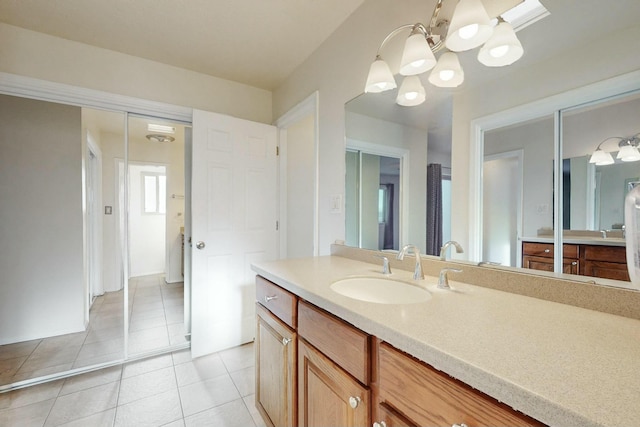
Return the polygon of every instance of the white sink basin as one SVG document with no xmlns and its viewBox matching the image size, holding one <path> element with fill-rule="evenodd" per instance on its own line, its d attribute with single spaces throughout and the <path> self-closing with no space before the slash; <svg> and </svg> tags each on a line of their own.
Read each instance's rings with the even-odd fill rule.
<svg viewBox="0 0 640 427">
<path fill-rule="evenodd" d="M 333 283 L 330 287 L 336 293 L 358 300 L 382 304 L 403 304 L 418 303 L 427 301 L 431 298 L 431 294 L 427 290 L 415 285 L 409 283 L 386 278 L 368 277 L 354 277 L 340 280 Z"/>
</svg>

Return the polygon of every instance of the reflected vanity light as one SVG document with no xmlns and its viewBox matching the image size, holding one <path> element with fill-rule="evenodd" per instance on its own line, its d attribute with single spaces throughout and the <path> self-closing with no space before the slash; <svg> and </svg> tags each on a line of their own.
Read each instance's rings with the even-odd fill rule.
<svg viewBox="0 0 640 427">
<path fill-rule="evenodd" d="M 397 98 L 397 104 L 405 106 L 415 106 L 421 104 L 427 98 L 419 92 L 410 91 L 411 101 L 401 90 L 406 85 L 415 88 L 417 76 L 433 69 L 428 79 L 432 85 L 445 88 L 458 87 L 464 80 L 464 74 L 456 53 L 470 50 L 484 44 L 478 55 L 479 62 L 490 67 L 497 67 L 509 65 L 518 60 L 524 53 L 522 46 L 516 36 L 514 28 L 499 15 L 495 26 L 487 13 L 481 0 L 460 0 L 455 8 L 450 22 L 446 19 L 438 19 L 444 0 L 438 0 L 428 26 L 421 23 L 403 25 L 390 32 L 385 38 L 378 49 L 375 59 L 370 68 L 365 87 L 365 93 L 379 93 L 397 87 L 393 73 L 380 54 L 387 42 L 402 32 L 411 31 L 405 42 L 398 74 L 405 76 Z M 536 1 L 536 13 L 532 15 L 530 10 L 525 11 L 532 17 L 518 26 L 522 27 L 543 15 L 549 14 L 540 3 Z M 435 54 L 446 47 L 447 51 L 436 60 Z M 514 21 L 522 16 L 514 16 Z"/>
<path fill-rule="evenodd" d="M 639 133 L 632 137 L 611 137 L 607 138 L 600 143 L 592 154 L 589 163 L 593 163 L 597 166 L 601 166 L 613 164 L 616 162 L 610 152 L 602 150 L 601 146 L 607 142 L 613 140 L 619 141 L 615 148 L 618 149 L 617 159 L 623 162 L 631 162 L 640 161 L 640 152 L 638 148 L 640 145 Z"/>
</svg>

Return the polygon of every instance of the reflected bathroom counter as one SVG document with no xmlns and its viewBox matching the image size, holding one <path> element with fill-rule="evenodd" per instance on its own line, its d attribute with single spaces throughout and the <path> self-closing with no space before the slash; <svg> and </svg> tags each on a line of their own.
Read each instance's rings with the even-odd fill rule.
<svg viewBox="0 0 640 427">
<path fill-rule="evenodd" d="M 563 236 L 563 244 L 576 244 L 610 246 L 626 246 L 626 242 L 624 238 L 616 237 L 605 237 L 607 238 L 588 236 Z M 523 242 L 548 243 L 553 244 L 554 240 L 553 236 L 537 236 L 533 237 L 525 237 L 519 238 Z"/>
</svg>

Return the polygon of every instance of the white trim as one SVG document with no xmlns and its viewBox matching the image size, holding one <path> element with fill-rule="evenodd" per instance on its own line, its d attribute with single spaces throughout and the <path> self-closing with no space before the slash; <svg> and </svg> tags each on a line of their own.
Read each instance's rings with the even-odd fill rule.
<svg viewBox="0 0 640 427">
<path fill-rule="evenodd" d="M 407 149 L 391 146 L 377 144 L 364 141 L 346 138 L 346 150 L 357 151 L 361 153 L 373 154 L 380 156 L 398 158 L 401 160 L 400 171 L 400 188 L 399 201 L 401 210 L 399 228 L 399 246 L 401 247 L 409 242 L 409 183 L 410 171 L 409 169 L 410 151 Z M 362 246 L 361 235 L 362 228 L 360 223 L 359 230 L 359 246 Z M 360 170 L 359 176 L 362 175 Z M 360 161 L 360 168 L 362 166 Z"/>
<path fill-rule="evenodd" d="M 121 112 L 126 111 L 137 114 L 154 117 L 160 117 L 179 121 L 192 122 L 192 108 L 179 106 L 127 96 L 53 82 L 17 75 L 0 72 L 0 93 L 16 96 L 66 104 Z"/>
<path fill-rule="evenodd" d="M 284 259 L 287 255 L 287 152 L 287 129 L 299 121 L 311 115 L 314 121 L 314 128 L 313 132 L 314 146 L 313 151 L 314 155 L 313 188 L 313 255 L 318 256 L 320 252 L 319 243 L 319 161 L 319 92 L 315 91 L 304 100 L 299 103 L 275 121 L 275 125 L 278 129 L 279 161 L 278 171 L 279 195 L 279 257 Z"/>
<path fill-rule="evenodd" d="M 552 115 L 557 111 L 571 109 L 595 102 L 598 100 L 615 96 L 620 96 L 632 91 L 640 90 L 640 70 L 625 74 L 576 89 L 525 104 L 506 110 L 472 120 L 470 124 L 469 167 L 469 209 L 468 213 L 469 223 L 469 261 L 479 261 L 478 257 L 481 252 L 482 242 L 480 238 L 482 226 L 480 211 L 482 206 L 482 171 L 484 136 L 484 132 L 522 122 Z"/>
</svg>

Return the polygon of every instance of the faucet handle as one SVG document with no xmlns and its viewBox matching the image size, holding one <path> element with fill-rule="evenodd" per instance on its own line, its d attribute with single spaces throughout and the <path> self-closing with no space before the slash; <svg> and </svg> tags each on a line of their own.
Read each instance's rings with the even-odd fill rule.
<svg viewBox="0 0 640 427">
<path fill-rule="evenodd" d="M 437 287 L 440 289 L 451 289 L 448 280 L 448 273 L 450 272 L 459 273 L 463 271 L 461 269 L 451 268 L 444 268 L 440 271 L 439 278 L 439 279 Z"/>
<path fill-rule="evenodd" d="M 387 257 L 383 255 L 375 255 L 375 257 L 380 258 L 382 259 L 383 263 L 383 267 L 382 274 L 387 275 L 391 275 L 392 273 L 388 257 Z"/>
</svg>

